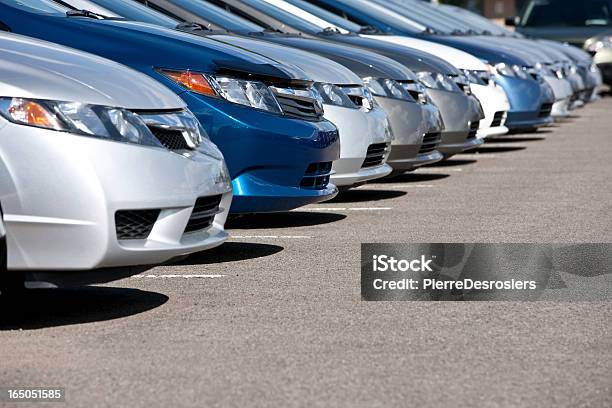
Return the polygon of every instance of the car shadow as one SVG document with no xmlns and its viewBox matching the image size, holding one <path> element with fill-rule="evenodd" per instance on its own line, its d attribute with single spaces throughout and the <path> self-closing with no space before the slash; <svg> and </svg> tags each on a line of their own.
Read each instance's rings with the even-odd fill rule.
<svg viewBox="0 0 612 408">
<path fill-rule="evenodd" d="M 199 265 L 214 264 L 226 262 L 233 262 L 259 258 L 270 256 L 285 250 L 282 246 L 268 244 L 241 242 L 227 242 L 216 248 L 196 253 L 178 261 L 170 263 L 169 265 Z"/>
<path fill-rule="evenodd" d="M 346 215 L 342 214 L 323 212 L 292 211 L 290 212 L 253 214 L 244 215 L 234 218 L 229 219 L 225 224 L 226 229 L 263 229 L 290 228 L 321 225 L 332 223 L 345 219 Z"/>
<path fill-rule="evenodd" d="M 472 164 L 477 162 L 477 160 L 467 159 L 448 159 L 442 161 L 431 164 L 424 167 L 424 168 L 431 167 L 450 167 L 467 165 Z"/>
<path fill-rule="evenodd" d="M 501 144 L 508 143 L 533 142 L 546 140 L 546 138 L 544 137 L 508 137 L 506 138 L 502 137 L 498 137 L 500 138 L 496 138 L 487 140 L 487 143 Z"/>
<path fill-rule="evenodd" d="M 380 184 L 403 183 L 426 182 L 434 181 L 447 178 L 451 175 L 447 174 L 418 172 L 420 173 L 409 172 L 390 178 L 380 179 L 370 183 L 373 184 Z M 426 168 L 423 168 L 423 171 L 426 171 Z"/>
<path fill-rule="evenodd" d="M 484 147 L 480 147 L 469 151 L 463 152 L 469 154 L 486 154 L 511 152 L 523 150 L 527 148 L 524 146 L 486 146 Z"/>
<path fill-rule="evenodd" d="M 89 286 L 85 287 L 66 289 L 31 289 L 12 296 L 0 296 L 0 310 L 4 310 L 0 316 L 0 331 L 7 330 L 29 330 L 111 320 L 127 317 L 148 311 L 158 307 L 167 302 L 169 298 L 161 293 L 125 288 Z"/>
<path fill-rule="evenodd" d="M 330 203 L 353 203 L 375 201 L 387 200 L 400 197 L 406 195 L 407 193 L 402 191 L 394 190 L 359 189 L 355 189 L 353 190 L 349 190 L 341 193 L 333 199 L 321 204 Z"/>
</svg>

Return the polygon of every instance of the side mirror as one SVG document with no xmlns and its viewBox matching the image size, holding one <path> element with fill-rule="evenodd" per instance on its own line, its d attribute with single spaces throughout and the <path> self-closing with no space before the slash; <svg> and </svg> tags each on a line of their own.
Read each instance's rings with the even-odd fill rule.
<svg viewBox="0 0 612 408">
<path fill-rule="evenodd" d="M 521 19 L 517 16 L 513 16 L 505 19 L 505 25 L 508 26 L 513 27 L 517 26 L 520 20 Z"/>
</svg>

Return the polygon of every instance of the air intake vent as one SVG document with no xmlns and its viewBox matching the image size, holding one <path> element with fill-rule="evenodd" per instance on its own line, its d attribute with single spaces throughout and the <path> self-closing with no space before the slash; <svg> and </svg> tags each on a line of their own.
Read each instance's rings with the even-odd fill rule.
<svg viewBox="0 0 612 408">
<path fill-rule="evenodd" d="M 472 139 L 476 138 L 478 129 L 479 127 L 480 121 L 474 121 L 476 122 L 472 122 L 470 126 L 470 130 L 467 139 Z"/>
<path fill-rule="evenodd" d="M 544 118 L 550 116 L 552 110 L 553 104 L 551 103 L 547 103 L 542 105 L 540 110 L 539 115 L 540 118 Z"/>
<path fill-rule="evenodd" d="M 419 154 L 427 154 L 433 152 L 438 146 L 441 140 L 441 133 L 437 132 L 438 133 L 428 133 L 424 136 L 422 144 L 419 151 Z"/>
<path fill-rule="evenodd" d="M 120 240 L 124 240 L 147 239 L 159 215 L 160 211 L 159 209 L 154 209 L 152 210 L 123 210 L 115 212 L 115 222 L 117 238 Z"/>
<path fill-rule="evenodd" d="M 362 165 L 362 168 L 374 167 L 383 164 L 385 157 L 390 150 L 389 148 L 390 144 L 386 143 L 380 143 L 376 144 L 373 144 L 368 147 L 367 154 L 365 159 Z"/>
<path fill-rule="evenodd" d="M 158 140 L 168 149 L 173 151 L 186 150 L 190 149 L 184 137 L 182 132 L 178 130 L 168 129 L 156 126 L 149 126 L 149 128 Z"/>
<path fill-rule="evenodd" d="M 220 194 L 215 196 L 201 197 L 197 199 L 188 223 L 185 230 L 185 233 L 191 233 L 204 230 L 208 228 L 212 225 L 215 216 L 222 211 L 220 204 L 222 197 Z"/>
<path fill-rule="evenodd" d="M 330 176 L 332 172 L 332 162 L 321 162 L 319 163 L 313 163 L 309 165 L 306 171 L 304 176 L 301 181 L 300 186 L 301 188 L 314 189 L 322 189 L 326 188 L 330 180 Z"/>
<path fill-rule="evenodd" d="M 491 124 L 491 127 L 498 127 L 502 125 L 502 120 L 503 122 L 505 112 L 501 111 L 499 111 L 495 113 L 493 120 Z"/>
</svg>

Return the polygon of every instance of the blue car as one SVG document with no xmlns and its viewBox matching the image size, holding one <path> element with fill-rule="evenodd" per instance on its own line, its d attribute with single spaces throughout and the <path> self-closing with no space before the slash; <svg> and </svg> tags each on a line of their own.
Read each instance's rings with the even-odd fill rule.
<svg viewBox="0 0 612 408">
<path fill-rule="evenodd" d="M 17 33 L 69 46 L 117 61 L 157 79 L 179 95 L 201 122 L 211 139 L 223 152 L 233 181 L 234 197 L 231 213 L 246 213 L 284 211 L 333 198 L 337 193 L 337 188 L 329 183 L 332 162 L 339 158 L 339 140 L 336 126 L 322 118 L 322 106 L 311 89 L 312 84 L 302 70 L 214 40 L 146 24 L 104 18 L 91 13 L 72 10 L 47 0 L 33 0 L 26 2 L 0 0 L 0 28 Z M 172 150 L 174 141 L 170 133 L 155 135 Z"/>
<path fill-rule="evenodd" d="M 408 0 L 403 3 L 381 0 L 307 0 L 311 3 L 319 6 L 330 12 L 366 27 L 367 33 L 371 34 L 373 30 L 392 34 L 419 38 L 453 47 L 469 53 L 496 67 L 499 75 L 495 75 L 496 82 L 502 86 L 508 97 L 511 106 L 506 123 L 507 127 L 514 130 L 532 129 L 552 123 L 551 111 L 554 100 L 553 91 L 546 83 L 530 76 L 524 68 L 529 68 L 529 62 L 517 54 L 501 50 L 493 44 L 489 44 L 485 38 L 453 35 L 448 32 L 444 32 L 442 27 L 437 27 L 431 16 L 432 11 L 425 8 L 429 6 L 419 1 Z"/>
</svg>

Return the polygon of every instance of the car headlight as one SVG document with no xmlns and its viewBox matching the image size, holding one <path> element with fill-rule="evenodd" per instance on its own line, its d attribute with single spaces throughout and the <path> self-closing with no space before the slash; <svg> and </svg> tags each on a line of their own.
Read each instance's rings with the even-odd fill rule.
<svg viewBox="0 0 612 408">
<path fill-rule="evenodd" d="M 358 108 L 344 91 L 343 89 L 333 84 L 325 83 L 315 83 L 314 87 L 318 93 L 321 97 L 323 103 L 325 104 L 344 107 L 351 108 Z"/>
<path fill-rule="evenodd" d="M 612 36 L 605 36 L 601 37 L 597 37 L 592 39 L 587 40 L 584 47 L 586 51 L 590 52 L 594 54 L 604 49 L 608 49 L 612 48 Z"/>
<path fill-rule="evenodd" d="M 245 80 L 223 76 L 216 76 L 190 71 L 158 70 L 165 76 L 176 83 L 194 92 L 204 95 L 214 97 L 221 97 L 230 102 L 274 113 L 283 113 L 280 105 L 267 85 L 259 81 Z"/>
<path fill-rule="evenodd" d="M 403 81 L 399 83 L 411 96 L 415 100 L 422 104 L 429 104 L 433 103 L 425 87 L 420 82 L 408 81 Z"/>
<path fill-rule="evenodd" d="M 370 110 L 374 108 L 374 102 L 372 93 L 367 87 L 363 86 L 341 86 L 341 88 L 344 92 L 353 102 L 357 107 L 362 107 L 366 109 L 366 110 Z"/>
<path fill-rule="evenodd" d="M 439 73 L 436 74 L 428 72 L 418 72 L 417 76 L 420 82 L 428 88 L 435 89 L 444 90 L 452 92 L 457 92 L 462 90 L 449 78 Z"/>
<path fill-rule="evenodd" d="M 390 79 L 374 78 L 368 77 L 363 79 L 365 85 L 374 95 L 415 102 L 412 97 L 397 81 Z"/>
<path fill-rule="evenodd" d="M 75 134 L 109 140 L 151 146 L 164 147 L 151 132 L 141 117 L 125 109 L 120 108 L 86 104 L 75 102 L 56 101 L 5 97 L 0 97 L 0 114 L 13 123 Z"/>
</svg>

